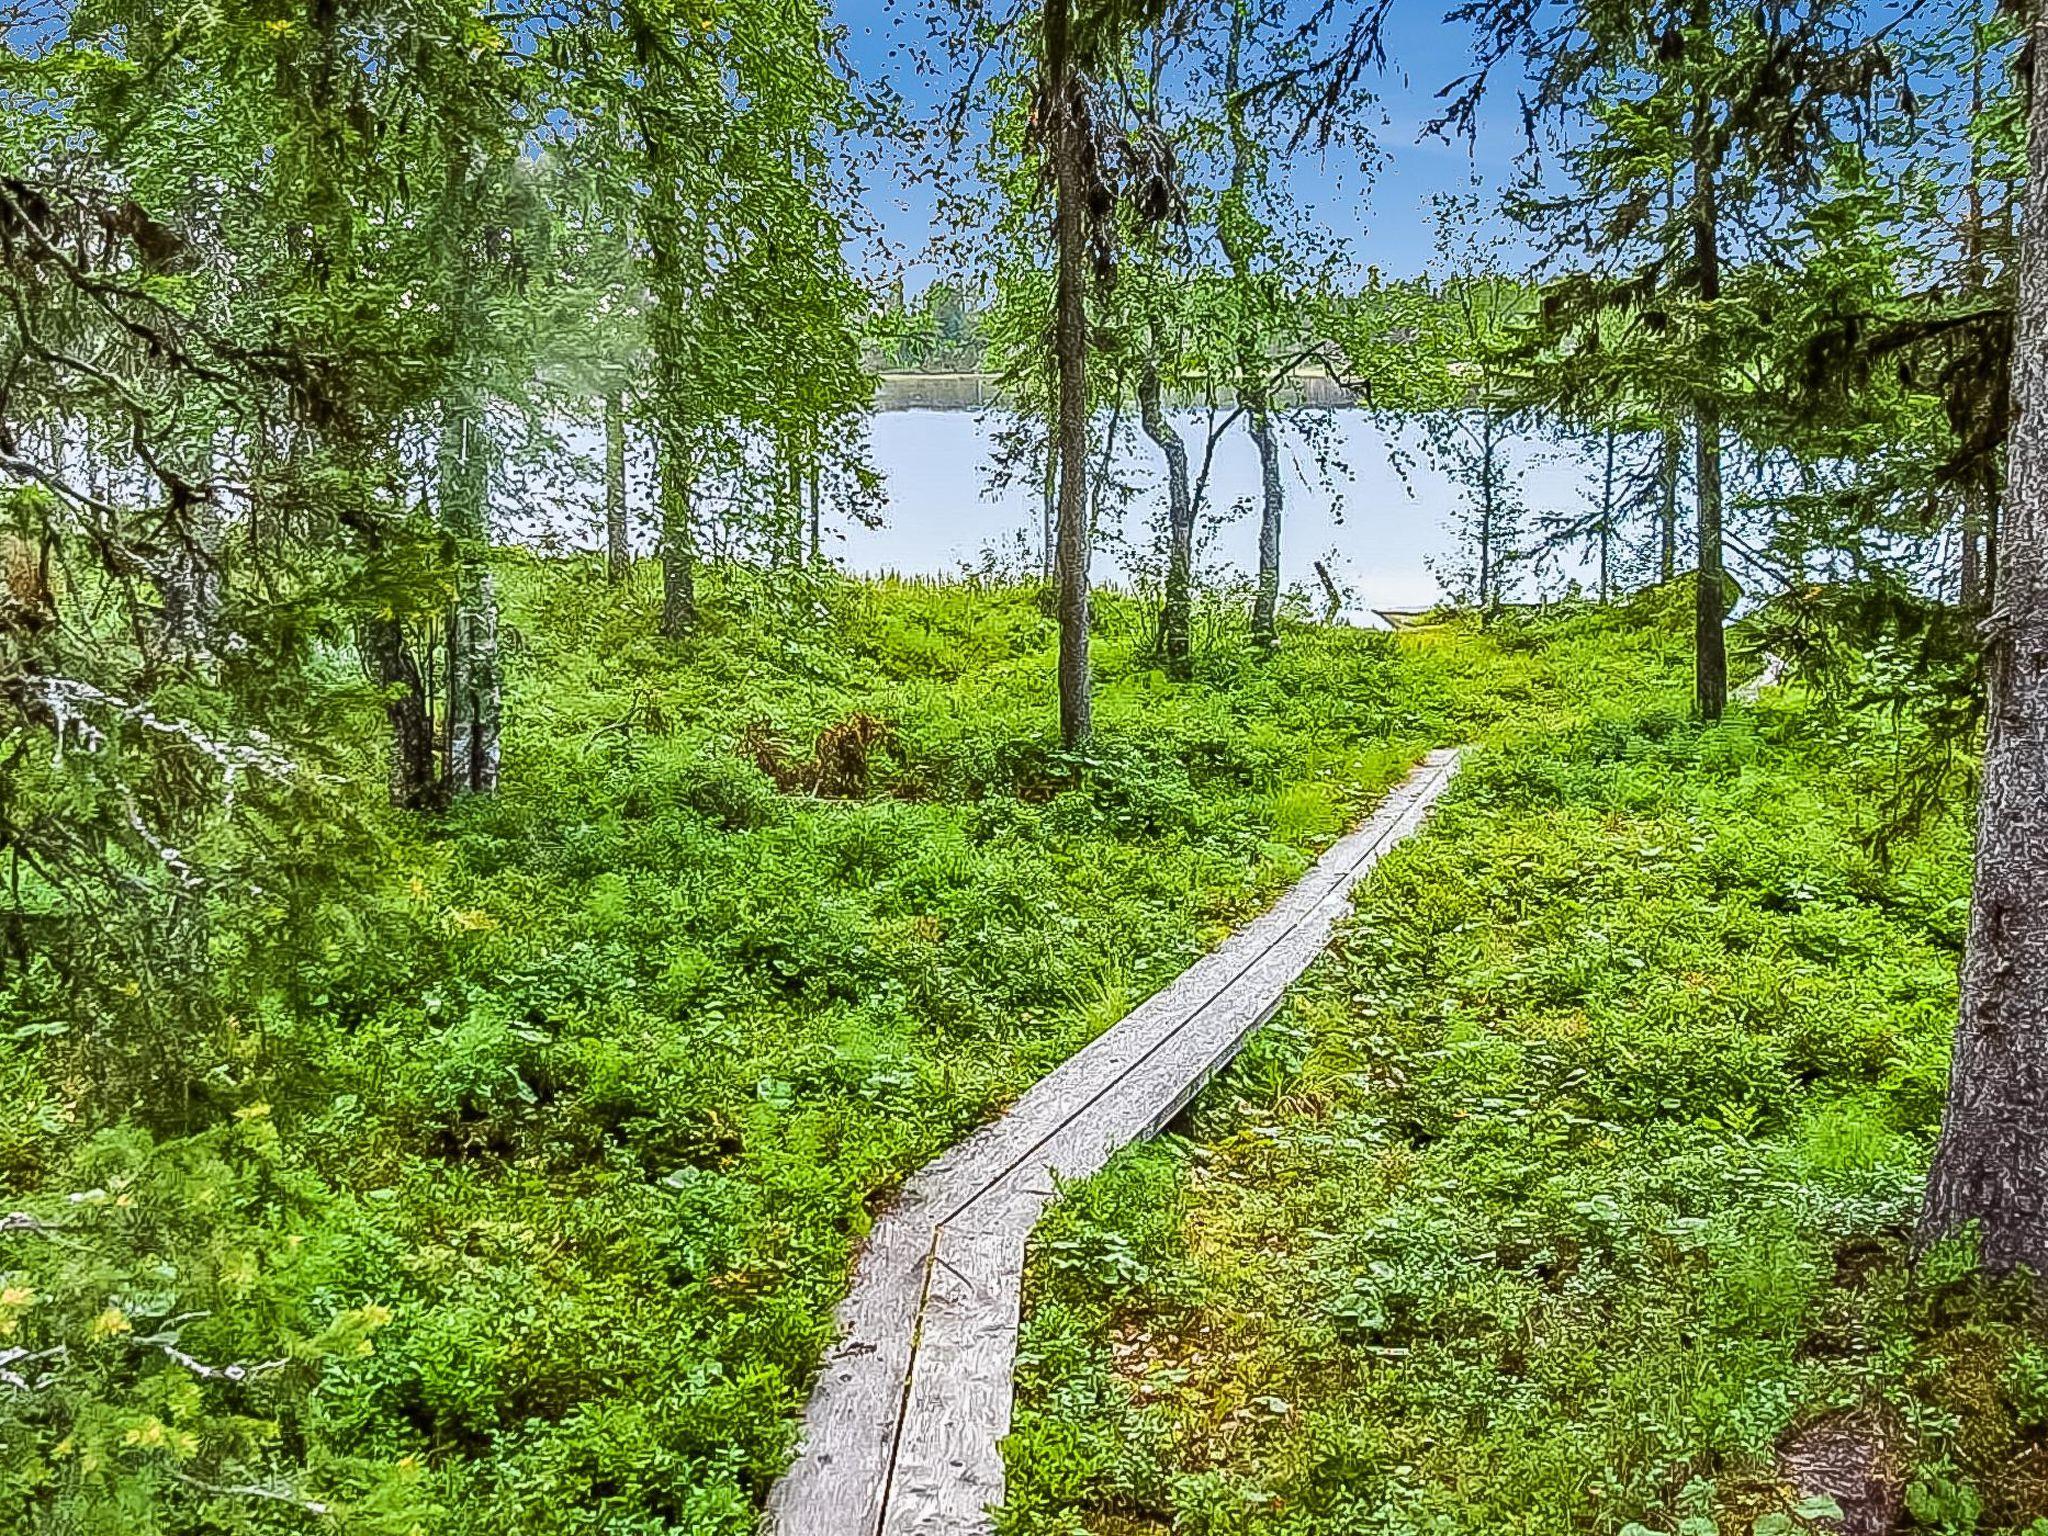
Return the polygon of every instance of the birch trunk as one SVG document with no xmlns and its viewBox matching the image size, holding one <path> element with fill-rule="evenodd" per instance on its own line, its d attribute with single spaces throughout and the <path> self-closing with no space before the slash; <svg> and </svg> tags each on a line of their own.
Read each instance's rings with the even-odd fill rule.
<svg viewBox="0 0 2048 1536">
<path fill-rule="evenodd" d="M 1140 374 L 1138 395 L 1142 428 L 1161 453 L 1167 469 L 1168 505 L 1167 563 L 1160 629 L 1160 647 L 1169 675 L 1185 680 L 1191 672 L 1191 608 L 1194 519 L 1187 449 L 1163 409 L 1158 369 L 1148 359 Z"/>
<path fill-rule="evenodd" d="M 1247 400 L 1247 419 L 1260 461 L 1262 499 L 1252 636 L 1255 644 L 1270 650 L 1277 644 L 1277 610 L 1280 586 L 1280 553 L 1284 497 L 1279 458 L 1279 446 L 1268 399 L 1262 386 Z"/>
<path fill-rule="evenodd" d="M 480 400 L 466 387 L 457 387 L 445 400 L 439 459 L 439 492 L 442 523 L 457 541 L 460 553 L 456 597 L 447 618 L 447 716 L 445 728 L 446 782 L 452 795 L 494 791 L 498 780 L 501 695 L 495 593 L 487 561 L 488 531 L 486 517 L 490 469 L 487 429 Z"/>
<path fill-rule="evenodd" d="M 1998 585 L 1987 630 L 1988 721 L 1977 832 L 1971 919 L 1962 971 L 1960 1020 L 1943 1125 L 1929 1177 L 1919 1234 L 1923 1244 L 1974 1224 L 1981 1266 L 1995 1274 L 2023 1266 L 2048 1276 L 2048 28 L 2036 22 L 2032 41 L 2027 174 L 2013 365 L 2013 428 L 2007 452 L 2008 477 L 2000 525 Z"/>
</svg>

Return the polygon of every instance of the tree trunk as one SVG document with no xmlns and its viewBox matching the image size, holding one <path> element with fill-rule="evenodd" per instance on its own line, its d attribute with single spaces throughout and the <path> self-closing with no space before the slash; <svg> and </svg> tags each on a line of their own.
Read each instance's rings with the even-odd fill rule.
<svg viewBox="0 0 2048 1536">
<path fill-rule="evenodd" d="M 1498 582 L 1495 545 L 1495 458 L 1492 416 L 1482 410 L 1480 426 L 1481 453 L 1480 480 L 1481 499 L 1479 535 L 1478 602 L 1483 624 L 1491 618 L 1497 606 L 1495 592 Z"/>
<path fill-rule="evenodd" d="M 1696 407 L 1698 534 L 1695 641 L 1696 647 L 1696 709 L 1702 721 L 1720 720 L 1727 702 L 1722 484 L 1722 443 L 1717 370 L 1719 353 L 1712 310 L 1720 295 L 1715 127 L 1704 91 L 1697 107 L 1694 129 L 1694 252 L 1704 331 L 1702 350 L 1707 374 L 1706 397 Z M 1696 0 L 1695 21 L 1703 33 L 1709 29 L 1710 12 Z"/>
<path fill-rule="evenodd" d="M 1960 552 L 1958 586 L 1958 601 L 1962 607 L 1972 609 L 1979 607 L 1983 599 L 1983 534 L 1979 492 L 1972 487 L 1965 490 L 1959 517 Z"/>
<path fill-rule="evenodd" d="M 660 633 L 667 638 L 681 638 L 696 626 L 697 614 L 695 587 L 696 546 L 691 497 L 690 473 L 678 432 L 666 426 L 659 448 L 659 538 L 663 588 Z"/>
<path fill-rule="evenodd" d="M 447 661 L 446 778 L 451 794 L 490 793 L 498 782 L 501 687 L 494 588 L 488 565 L 487 505 L 490 479 L 489 444 L 481 402 L 466 385 L 458 385 L 445 400 L 439 456 L 440 509 L 444 527 L 456 538 L 460 553 L 456 598 L 447 618 Z"/>
<path fill-rule="evenodd" d="M 1246 239 L 1256 231 L 1249 200 L 1253 142 L 1246 126 L 1240 80 L 1247 19 L 1246 0 L 1233 0 L 1224 83 L 1231 162 L 1229 186 L 1218 230 L 1238 293 L 1239 327 L 1235 342 L 1238 398 L 1259 456 L 1261 475 L 1261 514 L 1251 630 L 1254 646 L 1269 651 L 1276 645 L 1282 523 L 1284 502 L 1278 446 L 1266 373 L 1265 338 L 1259 333 L 1253 301 L 1256 290 L 1253 249 Z"/>
<path fill-rule="evenodd" d="M 1605 430 L 1605 452 L 1598 554 L 1598 601 L 1604 607 L 1610 601 L 1610 559 L 1614 524 L 1616 429 L 1611 423 Z"/>
<path fill-rule="evenodd" d="M 814 425 L 810 432 L 812 446 L 806 487 L 808 502 L 808 555 L 810 566 L 817 567 L 822 563 L 821 522 L 822 478 L 821 458 L 818 448 L 818 428 Z"/>
<path fill-rule="evenodd" d="M 1722 526 L 1722 442 L 1718 404 L 1702 403 L 1697 415 L 1696 461 L 1699 541 L 1695 616 L 1696 679 L 1695 702 L 1700 719 L 1711 722 L 1722 718 L 1728 698 L 1724 625 L 1726 600 Z"/>
<path fill-rule="evenodd" d="M 1277 643 L 1277 609 L 1280 586 L 1280 547 L 1284 504 L 1277 436 L 1262 380 L 1258 389 L 1247 400 L 1247 420 L 1260 460 L 1262 498 L 1258 550 L 1258 566 L 1252 622 L 1253 644 L 1271 651 Z"/>
<path fill-rule="evenodd" d="M 1922 1244 L 1975 1224 L 1980 1265 L 1994 1274 L 2025 1266 L 2048 1277 L 2048 28 L 2037 23 L 2032 40 L 2027 174 L 2013 364 L 2013 428 L 2008 448 L 1997 607 L 1987 622 L 1988 708 L 1970 926 L 1962 970 L 1960 1019 L 1943 1125 L 1929 1177 L 1919 1234 Z"/>
<path fill-rule="evenodd" d="M 1194 522 L 1188 456 L 1184 442 L 1163 409 L 1158 369 L 1148 358 L 1141 370 L 1138 388 L 1141 423 L 1146 434 L 1159 449 L 1167 469 L 1168 505 L 1167 563 L 1160 627 L 1160 647 L 1169 675 L 1185 681 L 1191 670 L 1191 601 Z"/>
<path fill-rule="evenodd" d="M 1678 523 L 1677 502 L 1683 445 L 1681 429 L 1675 423 L 1664 427 L 1661 438 L 1659 467 L 1660 499 L 1659 517 L 1660 521 L 1659 582 L 1669 584 L 1676 575 L 1677 528 Z"/>
<path fill-rule="evenodd" d="M 1058 377 L 1057 423 L 1060 465 L 1055 566 L 1060 643 L 1058 673 L 1062 740 L 1070 750 L 1085 745 L 1092 732 L 1090 685 L 1090 538 L 1086 456 L 1088 419 L 1087 356 L 1089 341 L 1083 284 L 1088 267 L 1085 225 L 1088 191 L 1083 160 L 1087 148 L 1077 81 L 1072 76 L 1069 0 L 1045 0 L 1045 108 L 1054 173 L 1056 247 L 1055 354 Z"/>
<path fill-rule="evenodd" d="M 1049 587 L 1054 580 L 1059 472 L 1059 454 L 1056 433 L 1049 427 L 1047 437 L 1042 479 L 1042 579 Z"/>
<path fill-rule="evenodd" d="M 428 692 L 417 661 L 407 645 L 403 627 L 396 618 L 375 618 L 366 623 L 361 642 L 372 673 L 385 695 L 385 710 L 393 738 L 388 791 L 394 807 L 410 810 L 431 809 L 441 803 L 440 782 L 436 772 L 436 743 Z"/>
<path fill-rule="evenodd" d="M 626 434 L 623 401 L 619 392 L 615 390 L 606 395 L 604 402 L 604 422 L 606 442 L 605 477 L 605 500 L 608 580 L 615 585 L 624 582 L 629 574 L 630 560 L 626 497 Z"/>
</svg>

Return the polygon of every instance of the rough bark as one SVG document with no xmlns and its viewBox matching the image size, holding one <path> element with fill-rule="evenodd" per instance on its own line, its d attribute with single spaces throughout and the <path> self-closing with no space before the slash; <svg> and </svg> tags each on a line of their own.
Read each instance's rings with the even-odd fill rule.
<svg viewBox="0 0 2048 1536">
<path fill-rule="evenodd" d="M 663 580 L 663 601 L 659 623 L 660 633 L 667 638 L 680 638 L 695 627 L 697 616 L 695 585 L 696 543 L 692 508 L 690 474 L 685 449 L 673 428 L 666 429 L 659 450 L 659 554 Z"/>
<path fill-rule="evenodd" d="M 1147 436 L 1159 450 L 1166 466 L 1168 497 L 1167 562 L 1160 625 L 1160 649 L 1168 674 L 1180 680 L 1190 675 L 1192 647 L 1191 616 L 1194 519 L 1186 445 L 1163 409 L 1161 388 L 1157 367 L 1149 360 L 1142 366 L 1138 388 L 1141 424 Z"/>
<path fill-rule="evenodd" d="M 1060 637 L 1058 673 L 1062 740 L 1070 750 L 1085 744 L 1092 732 L 1090 661 L 1090 537 L 1086 455 L 1088 419 L 1087 353 L 1089 342 L 1084 286 L 1088 269 L 1086 226 L 1088 192 L 1083 161 L 1087 148 L 1073 65 L 1069 0 L 1045 0 L 1045 109 L 1054 175 L 1056 252 L 1055 355 L 1058 380 L 1057 429 L 1060 467 L 1055 558 L 1056 607 Z"/>
<path fill-rule="evenodd" d="M 446 780 L 451 794 L 488 793 L 497 787 L 502 688 L 497 645 L 497 617 L 494 589 L 488 565 L 486 509 L 489 486 L 489 442 L 480 399 L 466 388 L 457 388 L 446 398 L 439 454 L 439 492 L 442 523 L 457 540 L 460 552 L 456 597 L 447 619 L 447 712 L 445 724 Z"/>
<path fill-rule="evenodd" d="M 1995 605 L 1986 622 L 1988 705 L 1971 916 L 1961 980 L 1960 1020 L 1943 1125 L 1928 1182 L 1920 1228 L 1923 1243 L 1974 1224 L 1980 1264 L 1994 1274 L 2024 1266 L 2048 1276 L 2048 34 L 2038 23 L 2034 30 L 2022 252 L 2013 360 L 2013 429 L 2009 444 Z"/>
<path fill-rule="evenodd" d="M 604 420 L 606 444 L 605 471 L 605 502 L 607 549 L 607 577 L 612 584 L 626 581 L 630 566 L 626 497 L 626 433 L 623 401 L 619 392 L 613 391 L 605 395 Z"/>
</svg>

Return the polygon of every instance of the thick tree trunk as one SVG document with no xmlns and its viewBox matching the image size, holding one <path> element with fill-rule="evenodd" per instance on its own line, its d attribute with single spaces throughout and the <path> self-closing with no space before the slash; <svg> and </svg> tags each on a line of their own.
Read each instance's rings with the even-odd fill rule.
<svg viewBox="0 0 2048 1536">
<path fill-rule="evenodd" d="M 1261 476 L 1261 516 L 1258 544 L 1258 565 L 1252 621 L 1253 644 L 1269 650 L 1277 644 L 1277 610 L 1280 587 L 1280 553 L 1284 497 L 1279 458 L 1279 447 L 1271 410 L 1262 385 L 1247 400 L 1247 421 L 1259 456 Z"/>
<path fill-rule="evenodd" d="M 696 542 L 691 503 L 692 489 L 689 468 L 678 433 L 666 427 L 659 448 L 659 556 L 663 579 L 663 601 L 659 624 L 661 635 L 677 639 L 694 628 L 697 617 L 695 586 Z"/>
<path fill-rule="evenodd" d="M 1996 605 L 1987 622 L 1988 723 L 1978 820 L 1971 919 L 1961 980 L 1961 1012 L 1943 1126 L 1929 1178 L 1919 1231 L 1923 1243 L 1975 1224 L 1980 1264 L 1994 1274 L 2023 1266 L 2048 1277 L 2048 26 L 2034 29 L 2023 240 L 2013 360 L 2013 428 L 2009 444 Z"/>
<path fill-rule="evenodd" d="M 631 570 L 626 497 L 626 433 L 623 400 L 618 390 L 605 395 L 604 420 L 606 444 L 605 473 L 605 501 L 608 580 L 615 585 L 624 582 Z"/>
<path fill-rule="evenodd" d="M 1060 464 L 1055 570 L 1060 641 L 1058 672 L 1062 740 L 1070 750 L 1085 744 L 1092 732 L 1090 657 L 1090 538 L 1086 456 L 1088 419 L 1087 355 L 1089 342 L 1084 285 L 1088 268 L 1085 222 L 1088 192 L 1083 160 L 1087 147 L 1072 69 L 1069 0 L 1045 0 L 1045 109 L 1054 174 L 1056 247 L 1055 352 L 1058 380 L 1057 426 Z"/>
<path fill-rule="evenodd" d="M 480 400 L 465 387 L 458 387 L 445 401 L 439 457 L 440 509 L 444 527 L 456 538 L 460 552 L 456 598 L 447 620 L 447 716 L 445 724 L 446 780 L 452 795 L 494 791 L 498 780 L 502 689 L 497 642 L 497 616 L 493 583 L 487 562 L 488 544 L 489 441 Z"/>
<path fill-rule="evenodd" d="M 1157 367 L 1148 359 L 1140 374 L 1138 391 L 1142 429 L 1160 451 L 1167 470 L 1168 504 L 1167 561 L 1160 627 L 1160 648 L 1169 675 L 1184 680 L 1191 674 L 1191 612 L 1194 520 L 1187 449 L 1163 408 Z"/>
</svg>

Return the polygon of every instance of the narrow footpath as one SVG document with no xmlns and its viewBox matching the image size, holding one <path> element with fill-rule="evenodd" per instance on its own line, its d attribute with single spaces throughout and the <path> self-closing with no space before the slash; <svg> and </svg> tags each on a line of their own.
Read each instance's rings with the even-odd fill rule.
<svg viewBox="0 0 2048 1536">
<path fill-rule="evenodd" d="M 1332 846 L 1274 906 L 1033 1086 L 1012 1109 L 917 1172 L 872 1230 L 837 1318 L 839 1334 L 807 1406 L 800 1456 L 768 1500 L 776 1536 L 968 1536 L 991 1529 L 987 1510 L 1004 1496 L 1000 1442 L 1009 1429 L 1025 1241 L 1060 1182 L 1087 1178 L 1123 1146 L 1158 1133 L 1237 1052 L 1327 944 L 1353 887 L 1387 851 L 1419 826 L 1458 768 L 1455 749 L 1431 753 L 1361 826 Z"/>
</svg>

